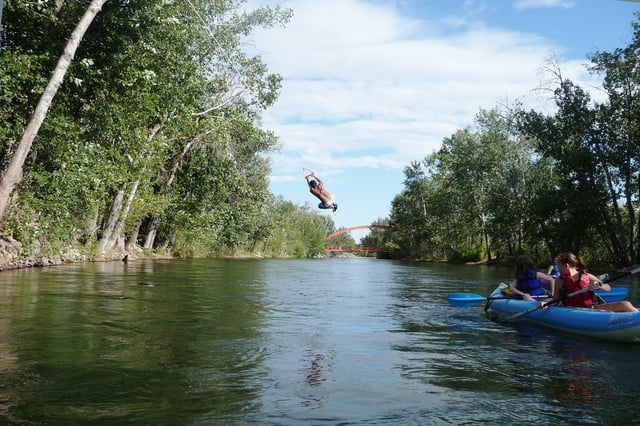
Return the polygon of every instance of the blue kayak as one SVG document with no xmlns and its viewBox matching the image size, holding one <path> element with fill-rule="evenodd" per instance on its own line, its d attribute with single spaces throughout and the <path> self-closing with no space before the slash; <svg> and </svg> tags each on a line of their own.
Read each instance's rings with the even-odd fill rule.
<svg viewBox="0 0 640 426">
<path fill-rule="evenodd" d="M 596 290 L 595 292 L 602 300 L 605 303 L 624 300 L 628 297 L 628 289 L 623 287 L 614 287 L 608 292 L 601 290 Z"/>
<path fill-rule="evenodd" d="M 502 320 L 507 320 L 516 314 L 517 320 L 556 330 L 613 341 L 640 343 L 640 312 L 614 312 L 585 308 L 572 308 L 554 305 L 543 309 L 534 309 L 538 302 L 526 301 L 519 299 L 504 299 L 502 291 L 504 284 L 500 284 L 488 298 L 487 309 L 488 313 Z"/>
</svg>

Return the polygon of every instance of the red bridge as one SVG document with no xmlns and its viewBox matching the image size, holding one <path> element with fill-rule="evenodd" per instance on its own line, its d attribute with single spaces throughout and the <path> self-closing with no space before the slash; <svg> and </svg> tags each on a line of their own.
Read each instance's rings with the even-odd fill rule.
<svg viewBox="0 0 640 426">
<path fill-rule="evenodd" d="M 360 225 L 362 226 L 358 226 L 342 229 L 340 230 L 327 235 L 326 239 L 345 233 L 353 231 L 353 230 L 368 229 L 372 230 L 373 229 L 387 229 L 390 227 L 386 225 Z"/>
<path fill-rule="evenodd" d="M 355 246 L 326 246 L 325 249 L 327 251 L 345 251 L 352 252 L 356 251 L 373 252 L 388 252 L 388 249 L 379 247 L 367 246 L 361 246 L 357 245 Z"/>
<path fill-rule="evenodd" d="M 383 247 L 363 246 L 335 246 L 326 246 L 324 250 L 331 251 L 345 251 L 352 252 L 356 251 L 375 252 L 388 252 L 389 250 Z M 362 226 L 357 226 L 343 229 L 329 234 L 325 237 L 328 239 L 341 234 L 350 232 L 355 230 L 366 229 L 372 230 L 375 229 L 387 229 L 390 227 L 386 225 L 360 225 Z"/>
</svg>

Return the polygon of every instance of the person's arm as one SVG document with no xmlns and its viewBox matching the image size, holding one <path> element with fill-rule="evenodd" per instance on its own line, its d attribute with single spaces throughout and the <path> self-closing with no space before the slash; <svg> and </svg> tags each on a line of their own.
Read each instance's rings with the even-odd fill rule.
<svg viewBox="0 0 640 426">
<path fill-rule="evenodd" d="M 555 280 L 550 275 L 539 272 L 536 273 L 536 278 L 540 281 L 542 282 L 543 281 L 548 283 L 550 288 L 553 289 L 554 282 Z"/>
<path fill-rule="evenodd" d="M 518 280 L 514 279 L 510 284 L 510 290 L 513 295 L 517 295 L 521 296 L 524 300 L 533 300 L 533 298 L 527 293 L 523 292 L 518 289 L 517 288 L 517 284 Z"/>
<path fill-rule="evenodd" d="M 603 283 L 599 278 L 589 273 L 588 272 L 588 277 L 590 281 L 590 288 L 594 289 L 599 289 L 604 291 L 607 292 L 611 290 L 611 286 L 607 283 Z"/>
<path fill-rule="evenodd" d="M 551 275 L 552 271 L 553 273 L 554 266 L 553 264 L 549 266 L 546 273 L 547 275 Z"/>
<path fill-rule="evenodd" d="M 556 301 L 559 297 L 560 291 L 562 287 L 563 283 L 562 279 L 558 277 L 553 280 L 553 283 L 551 287 L 551 299 L 547 299 L 544 301 L 540 302 L 540 307 L 545 308 L 546 308 L 548 303 L 554 301 Z"/>
<path fill-rule="evenodd" d="M 563 279 L 559 277 L 555 279 L 552 289 L 552 294 L 551 294 L 554 299 L 560 297 L 561 290 L 564 283 Z"/>
<path fill-rule="evenodd" d="M 317 187 L 320 192 L 324 191 L 324 188 L 323 181 L 314 174 L 313 175 L 313 176 L 316 180 L 318 184 Z"/>
</svg>

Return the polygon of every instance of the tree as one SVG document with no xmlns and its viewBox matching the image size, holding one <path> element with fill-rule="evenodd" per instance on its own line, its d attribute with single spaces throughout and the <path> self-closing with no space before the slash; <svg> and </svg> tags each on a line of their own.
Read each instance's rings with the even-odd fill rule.
<svg viewBox="0 0 640 426">
<path fill-rule="evenodd" d="M 441 149 L 420 163 L 415 162 L 405 169 L 405 189 L 393 200 L 389 234 L 389 243 L 405 256 L 415 258 L 432 257 L 453 260 L 476 261 L 482 258 L 493 260 L 493 253 L 508 254 L 525 251 L 537 251 L 544 222 L 549 216 L 535 214 L 535 194 L 547 185 L 549 164 L 534 153 L 532 141 L 519 133 L 514 120 L 515 112 L 493 109 L 480 111 L 476 117 L 476 126 L 457 131 L 450 137 L 444 139 Z"/>
<path fill-rule="evenodd" d="M 285 24 L 291 14 L 287 9 L 264 7 L 244 12 L 237 1 L 194 0 L 187 2 L 168 2 L 161 0 L 107 1 L 83 39 L 49 110 L 22 168 L 23 177 L 9 214 L 5 219 L 5 234 L 36 245 L 56 238 L 60 246 L 81 242 L 93 254 L 101 255 L 115 248 L 135 251 L 139 235 L 147 235 L 148 248 L 202 254 L 206 251 L 244 250 L 255 245 L 268 233 L 263 218 L 271 197 L 268 190 L 269 161 L 265 154 L 276 149 L 276 136 L 260 128 L 261 113 L 277 99 L 281 77 L 270 73 L 260 58 L 245 53 L 245 38 L 255 27 Z M 36 102 L 28 96 L 47 86 L 41 76 L 54 65 L 51 57 L 61 46 L 88 2 L 45 2 L 29 0 L 10 3 L 11 26 L 6 29 L 7 37 L 0 60 L 0 82 L 4 90 L 0 102 L 0 136 L 3 167 L 9 164 L 21 124 L 25 125 Z"/>
<path fill-rule="evenodd" d="M 22 179 L 22 168 L 33 143 L 50 107 L 54 97 L 63 80 L 67 70 L 83 37 L 89 26 L 102 7 L 106 0 L 92 0 L 85 13 L 72 33 L 48 83 L 24 132 L 8 166 L 0 178 L 0 219 L 4 214 L 11 194 L 16 186 Z"/>
<path fill-rule="evenodd" d="M 640 216 L 636 214 L 637 202 L 640 197 L 640 161 L 638 157 L 640 150 L 640 129 L 637 124 L 640 117 L 640 59 L 637 53 L 640 47 L 640 22 L 632 23 L 634 32 L 632 40 L 628 46 L 616 49 L 612 52 L 597 52 L 590 57 L 592 65 L 590 69 L 593 73 L 604 74 L 603 87 L 608 96 L 608 102 L 597 106 L 598 132 L 602 142 L 594 147 L 605 176 L 610 199 L 611 215 L 606 217 L 608 227 L 615 238 L 610 238 L 615 252 L 625 265 L 629 265 L 640 260 Z"/>
<path fill-rule="evenodd" d="M 611 215 L 617 208 L 618 194 L 618 184 L 615 170 L 611 168 L 611 158 L 608 154 L 615 143 L 609 137 L 602 107 L 592 103 L 589 94 L 569 80 L 563 79 L 558 67 L 554 69 L 558 85 L 554 92 L 558 111 L 550 116 L 535 112 L 523 113 L 520 119 L 522 130 L 536 139 L 536 146 L 541 155 L 553 162 L 553 169 L 557 178 L 556 187 L 539 193 L 538 200 L 542 205 L 551 206 L 556 216 L 546 224 L 548 232 L 556 237 L 555 251 L 572 251 L 580 253 L 596 245 L 610 252 L 610 260 L 627 266 L 630 262 L 630 255 L 623 234 L 616 232 L 615 222 Z"/>
</svg>

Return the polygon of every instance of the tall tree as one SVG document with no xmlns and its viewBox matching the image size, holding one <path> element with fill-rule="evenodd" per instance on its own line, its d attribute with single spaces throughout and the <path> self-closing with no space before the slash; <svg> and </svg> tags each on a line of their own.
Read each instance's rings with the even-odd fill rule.
<svg viewBox="0 0 640 426">
<path fill-rule="evenodd" d="M 609 106 L 592 102 L 588 92 L 563 77 L 558 65 L 550 68 L 557 86 L 554 90 L 554 97 L 559 110 L 551 116 L 532 111 L 522 114 L 521 121 L 523 131 L 536 138 L 537 149 L 541 155 L 553 162 L 553 170 L 557 177 L 556 188 L 540 193 L 538 199 L 543 204 L 552 207 L 556 214 L 555 219 L 548 222 L 548 232 L 556 237 L 558 251 L 584 252 L 596 248 L 609 252 L 607 261 L 627 266 L 632 263 L 631 241 L 634 237 L 623 231 L 625 219 L 620 212 L 618 204 L 620 197 L 620 172 L 625 168 L 615 158 L 621 154 L 625 157 L 625 148 L 621 148 L 615 136 L 619 128 Z"/>
<path fill-rule="evenodd" d="M 24 132 L 8 166 L 0 178 L 0 219 L 4 214 L 12 192 L 22 178 L 22 169 L 27 156 L 50 107 L 54 97 L 63 80 L 68 68 L 83 37 L 89 26 L 99 12 L 106 0 L 92 0 L 85 13 L 72 33 L 47 85 Z"/>
<path fill-rule="evenodd" d="M 607 102 L 598 106 L 597 110 L 599 125 L 598 130 L 602 143 L 596 146 L 596 152 L 606 179 L 612 214 L 608 222 L 613 235 L 619 236 L 615 240 L 618 255 L 623 258 L 626 265 L 640 260 L 640 217 L 637 213 L 637 202 L 640 198 L 640 128 L 638 124 L 640 119 L 640 58 L 638 54 L 640 47 L 640 23 L 633 22 L 633 37 L 628 46 L 616 49 L 612 52 L 597 52 L 590 57 L 592 65 L 590 71 L 604 75 L 603 87 L 608 96 Z M 623 205 L 624 211 L 619 210 Z"/>
</svg>

